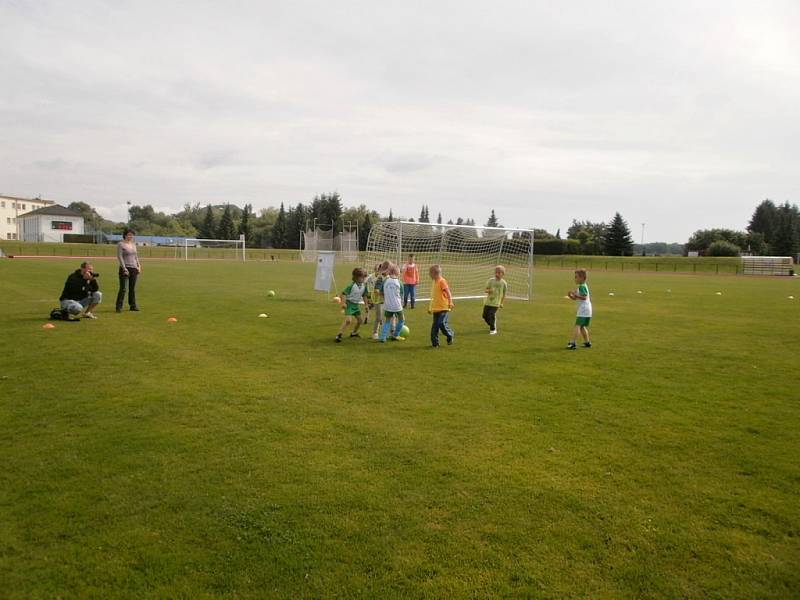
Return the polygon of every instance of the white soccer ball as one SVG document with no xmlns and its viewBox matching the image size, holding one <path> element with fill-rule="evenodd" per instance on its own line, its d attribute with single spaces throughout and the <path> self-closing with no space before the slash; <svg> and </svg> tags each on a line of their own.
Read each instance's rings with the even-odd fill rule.
<svg viewBox="0 0 800 600">
<path fill-rule="evenodd" d="M 637 294 L 643 294 L 643 293 L 640 289 L 639 291 L 638 289 Z"/>
<path fill-rule="evenodd" d="M 612 296 L 616 295 L 614 293 L 614 292 L 608 292 L 610 293 L 607 295 Z"/>
<path fill-rule="evenodd" d="M 257 316 L 260 318 L 267 318 L 268 316 L 267 314 L 263 313 L 262 313 Z"/>
<path fill-rule="evenodd" d="M 789 298 L 788 299 L 792 300 L 795 298 L 793 297 L 795 296 L 791 295 L 787 297 Z"/>
<path fill-rule="evenodd" d="M 722 294 L 723 293 L 719 291 L 715 293 L 717 294 L 715 295 L 721 296 Z"/>
</svg>

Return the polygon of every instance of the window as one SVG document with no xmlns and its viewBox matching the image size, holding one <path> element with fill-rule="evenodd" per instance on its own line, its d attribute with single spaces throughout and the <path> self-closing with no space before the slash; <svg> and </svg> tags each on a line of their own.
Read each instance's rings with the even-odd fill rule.
<svg viewBox="0 0 800 600">
<path fill-rule="evenodd" d="M 25 210 L 26 210 L 26 204 L 23 203 L 22 205 L 22 209 Z"/>
<path fill-rule="evenodd" d="M 11 218 L 9 217 L 7 217 L 7 224 L 11 224 Z"/>
<path fill-rule="evenodd" d="M 51 229 L 55 230 L 72 231 L 72 222 L 66 221 L 51 221 Z"/>
<path fill-rule="evenodd" d="M 5 201 L 0 201 L 0 207 L 2 208 L 6 208 L 6 204 Z"/>
<path fill-rule="evenodd" d="M 7 233 L 7 239 L 10 240 L 12 239 L 12 235 L 11 233 Z"/>
</svg>

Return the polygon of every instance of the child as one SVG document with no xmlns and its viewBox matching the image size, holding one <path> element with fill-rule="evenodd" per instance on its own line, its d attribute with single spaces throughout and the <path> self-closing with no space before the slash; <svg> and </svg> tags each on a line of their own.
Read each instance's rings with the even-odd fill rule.
<svg viewBox="0 0 800 600">
<path fill-rule="evenodd" d="M 402 287 L 399 281 L 399 269 L 395 264 L 389 264 L 387 271 L 387 277 L 383 283 L 384 305 L 384 322 L 379 341 L 385 342 L 394 318 L 397 319 L 393 334 L 389 337 L 393 341 L 403 340 L 405 338 L 400 337 L 400 332 L 404 324 L 404 316 L 401 297 L 401 291 Z"/>
<path fill-rule="evenodd" d="M 453 344 L 454 334 L 448 323 L 449 313 L 454 306 L 447 281 L 443 278 L 441 268 L 438 264 L 434 264 L 429 269 L 430 276 L 433 281 L 430 304 L 428 313 L 433 315 L 433 321 L 431 331 L 431 341 L 434 348 L 439 348 L 439 331 L 445 334 L 448 346 Z"/>
<path fill-rule="evenodd" d="M 371 273 L 369 273 L 365 281 L 364 304 L 364 314 L 363 325 L 368 323 L 369 314 L 373 307 L 372 297 L 377 276 L 377 269 Z"/>
<path fill-rule="evenodd" d="M 402 266 L 403 282 L 404 286 L 403 291 L 403 308 L 405 308 L 410 300 L 412 310 L 415 306 L 415 295 L 416 287 L 419 282 L 419 274 L 417 266 L 415 263 L 415 254 L 410 254 L 407 262 Z"/>
<path fill-rule="evenodd" d="M 376 340 L 379 339 L 379 333 L 383 323 L 384 283 L 386 275 L 390 262 L 386 261 L 375 266 L 375 277 L 371 300 L 375 310 L 372 338 Z"/>
<path fill-rule="evenodd" d="M 484 301 L 483 314 L 483 319 L 490 326 L 489 334 L 494 336 L 497 332 L 497 319 L 496 314 L 498 309 L 502 308 L 507 292 L 507 283 L 504 278 L 505 272 L 505 268 L 501 265 L 495 266 L 495 277 L 488 280 L 485 291 L 487 295 Z"/>
<path fill-rule="evenodd" d="M 570 299 L 579 301 L 574 331 L 572 339 L 567 345 L 567 349 L 574 350 L 577 348 L 576 342 L 579 335 L 581 335 L 584 341 L 583 346 L 587 348 L 591 348 L 592 344 L 590 340 L 588 327 L 590 323 L 592 315 L 592 307 L 588 285 L 586 284 L 587 278 L 587 271 L 584 269 L 579 269 L 575 271 L 575 282 L 578 286 L 577 290 L 570 290 L 567 295 Z"/>
<path fill-rule="evenodd" d="M 361 305 L 366 287 L 365 282 L 367 275 L 366 270 L 362 268 L 355 268 L 352 273 L 352 281 L 340 294 L 341 301 L 345 306 L 344 310 L 345 318 L 335 339 L 335 343 L 341 343 L 343 334 L 347 327 L 355 320 L 355 324 L 353 330 L 350 334 L 351 339 L 361 337 L 358 333 L 361 323 Z"/>
</svg>

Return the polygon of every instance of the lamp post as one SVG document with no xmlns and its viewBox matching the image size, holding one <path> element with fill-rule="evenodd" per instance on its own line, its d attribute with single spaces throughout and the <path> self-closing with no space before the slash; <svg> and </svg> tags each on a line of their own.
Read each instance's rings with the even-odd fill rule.
<svg viewBox="0 0 800 600">
<path fill-rule="evenodd" d="M 645 235 L 645 223 L 642 223 L 642 235 L 641 239 L 642 251 L 642 256 L 645 256 L 646 254 L 644 243 Z"/>
</svg>

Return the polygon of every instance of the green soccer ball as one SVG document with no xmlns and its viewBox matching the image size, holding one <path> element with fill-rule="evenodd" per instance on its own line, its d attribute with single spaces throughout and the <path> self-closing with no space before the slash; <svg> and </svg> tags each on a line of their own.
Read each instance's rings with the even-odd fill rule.
<svg viewBox="0 0 800 600">
<path fill-rule="evenodd" d="M 400 332 L 400 336 L 403 337 L 408 337 L 410 334 L 410 329 L 405 325 L 401 328 Z"/>
</svg>

